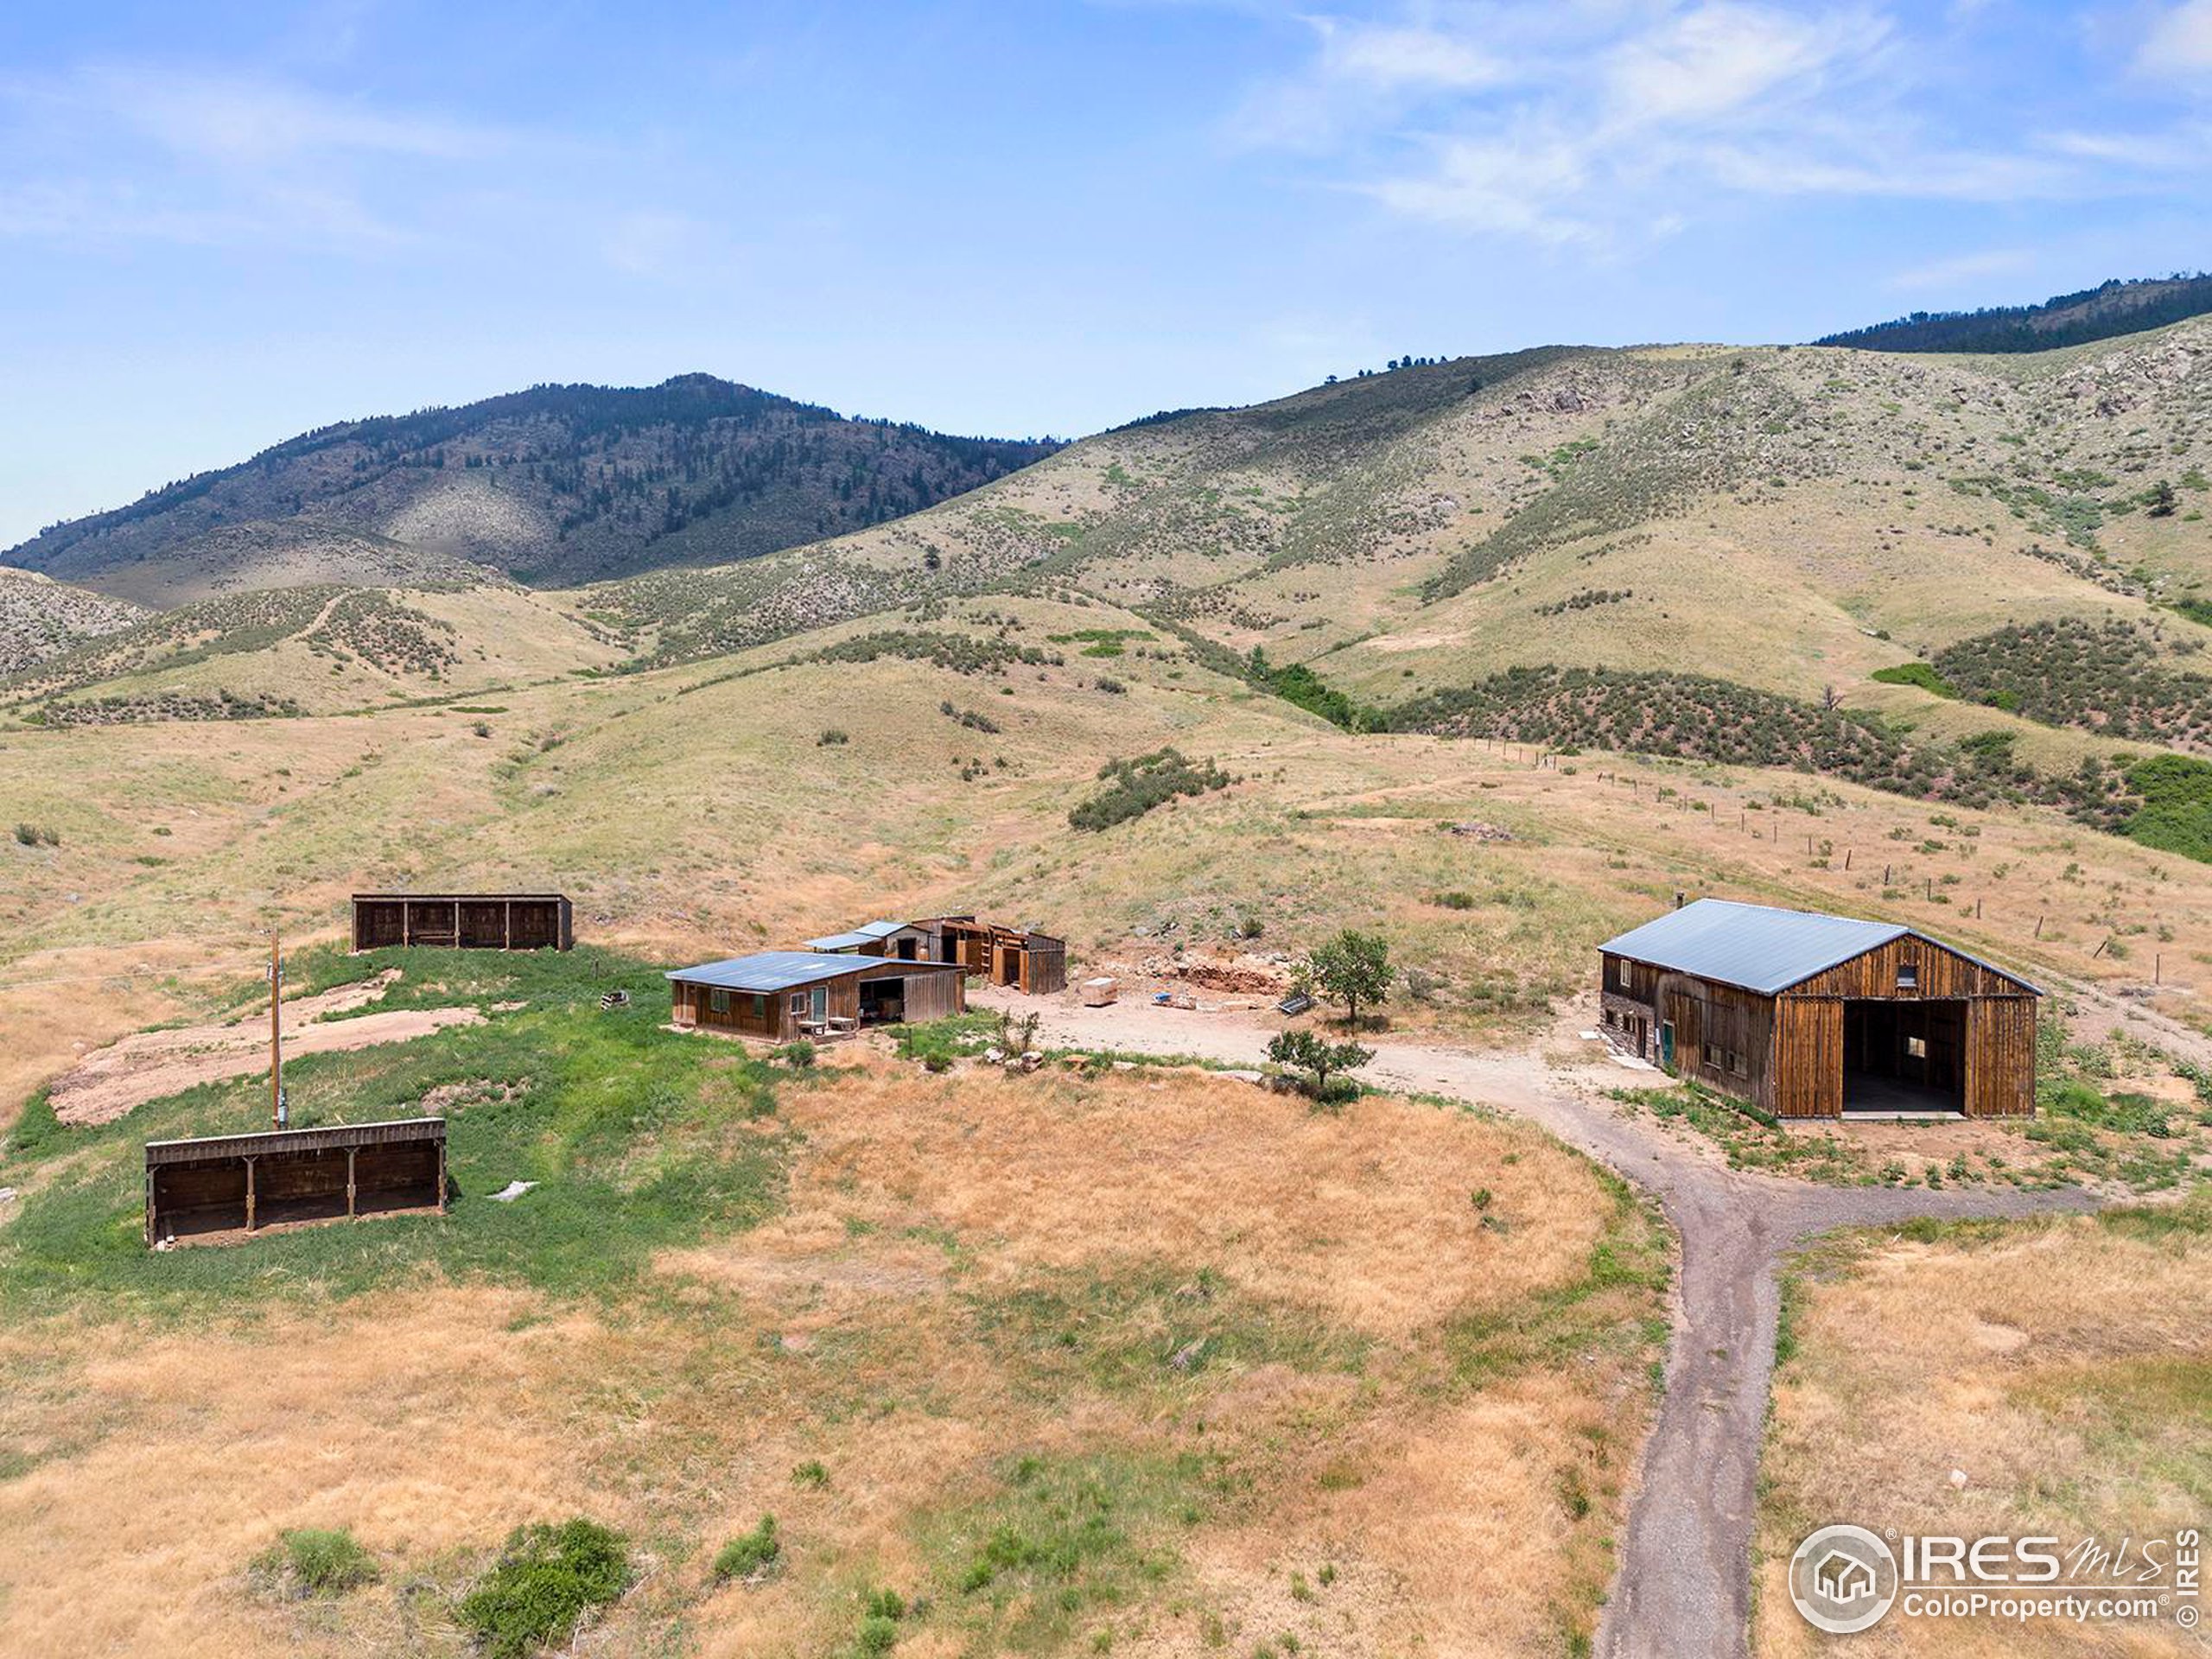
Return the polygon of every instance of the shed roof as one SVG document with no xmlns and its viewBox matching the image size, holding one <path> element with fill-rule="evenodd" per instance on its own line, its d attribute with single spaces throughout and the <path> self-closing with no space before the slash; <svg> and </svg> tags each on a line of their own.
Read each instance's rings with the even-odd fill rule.
<svg viewBox="0 0 2212 1659">
<path fill-rule="evenodd" d="M 558 893 L 531 891 L 495 891 L 461 893 L 397 891 L 358 892 L 351 895 L 353 902 L 390 902 L 404 900 L 419 902 L 544 901 L 564 900 L 565 895 Z"/>
<path fill-rule="evenodd" d="M 815 952 L 842 952 L 853 950 L 862 945 L 878 943 L 883 936 L 861 930 L 855 930 L 848 932 L 808 939 L 803 942 L 808 950 Z"/>
<path fill-rule="evenodd" d="M 442 1141 L 446 1135 L 446 1121 L 442 1116 L 355 1124 L 149 1141 L 143 1148 L 148 1166 L 254 1155 L 267 1155 L 420 1141 Z"/>
<path fill-rule="evenodd" d="M 803 951 L 767 951 L 738 958 L 667 971 L 666 978 L 756 993 L 771 993 L 821 982 L 862 972 L 892 969 L 902 972 L 940 970 L 958 971 L 951 965 L 898 959 L 822 954 Z"/>
<path fill-rule="evenodd" d="M 1605 942 L 1602 951 L 1765 995 L 1773 995 L 1872 950 L 1907 936 L 1967 956 L 1904 925 L 1713 899 L 1702 899 Z M 1967 958 L 2033 989 L 2024 979 L 1970 956 Z"/>
</svg>

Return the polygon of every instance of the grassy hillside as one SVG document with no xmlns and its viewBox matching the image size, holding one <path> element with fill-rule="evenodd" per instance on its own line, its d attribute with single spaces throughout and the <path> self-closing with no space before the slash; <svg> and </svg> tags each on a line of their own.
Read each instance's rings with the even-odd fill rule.
<svg viewBox="0 0 2212 1659">
<path fill-rule="evenodd" d="M 67 651 L 78 643 L 125 629 L 145 615 L 143 609 L 133 603 L 53 581 L 37 574 L 0 564 L 0 677 L 13 675 Z"/>
<path fill-rule="evenodd" d="M 393 996 L 479 1006 L 486 1020 L 404 1046 L 309 1057 L 291 1071 L 298 1122 L 445 1107 L 450 1126 L 451 1211 L 266 1234 L 249 1246 L 148 1254 L 136 1237 L 139 1140 L 252 1118 L 250 1084 L 200 1088 L 89 1132 L 30 1121 L 0 1149 L 0 1644 L 12 1652 L 456 1656 L 474 1652 L 462 1615 L 511 1528 L 584 1515 L 625 1535 L 636 1580 L 589 1636 L 593 1652 L 813 1656 L 850 1653 L 1573 1652 L 1589 1642 L 1665 1332 L 1665 1231 L 1626 1189 L 1528 1125 L 1379 1096 L 1334 1113 L 1204 1071 L 1058 1065 L 1026 1077 L 969 1065 L 943 1077 L 880 1052 L 773 1066 L 735 1045 L 667 1031 L 668 993 L 652 965 L 588 949 L 550 960 L 410 955 Z M 296 1529 L 347 1530 L 373 1571 L 316 1594 L 254 1563 Z M 208 1504 L 245 1442 L 262 1449 L 251 1503 Z M 716 1558 L 772 1515 L 775 1552 L 725 1573 Z M 383 962 L 317 956 L 297 965 L 318 982 L 380 970 Z M 511 1205 L 488 1197 L 518 1177 L 538 1185 Z M 632 1006 L 601 1012 L 598 993 L 619 983 Z"/>
<path fill-rule="evenodd" d="M 14 563 L 151 603 L 173 604 L 228 590 L 334 581 L 406 586 L 488 568 L 539 585 L 747 557 L 919 509 L 1049 454 L 1050 444 L 950 437 L 911 426 L 861 420 L 703 375 L 690 375 L 647 390 L 547 385 L 467 405 L 339 423 L 287 441 L 239 465 L 169 485 L 125 507 L 51 527 L 6 556 Z"/>
</svg>

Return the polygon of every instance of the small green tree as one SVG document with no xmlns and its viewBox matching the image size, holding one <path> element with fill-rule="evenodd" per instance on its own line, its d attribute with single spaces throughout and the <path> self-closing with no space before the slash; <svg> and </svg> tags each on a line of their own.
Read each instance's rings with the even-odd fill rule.
<svg viewBox="0 0 2212 1659">
<path fill-rule="evenodd" d="M 2148 496 L 2148 510 L 2150 517 L 2159 518 L 2172 516 L 2177 509 L 2177 499 L 2176 490 L 2170 481 L 2161 479 L 2152 487 Z"/>
<path fill-rule="evenodd" d="M 1388 942 L 1380 935 L 1347 928 L 1314 949 L 1304 966 L 1302 979 L 1323 995 L 1344 1005 L 1346 1027 L 1357 1029 L 1363 1007 L 1372 1007 L 1387 1000 L 1393 976 Z"/>
<path fill-rule="evenodd" d="M 1299 1028 L 1281 1031 L 1270 1041 L 1267 1052 L 1268 1058 L 1287 1071 L 1305 1074 L 1308 1090 L 1317 1100 L 1327 1100 L 1331 1077 L 1361 1068 L 1374 1058 L 1373 1052 L 1355 1043 L 1333 1044 L 1310 1029 Z"/>
</svg>

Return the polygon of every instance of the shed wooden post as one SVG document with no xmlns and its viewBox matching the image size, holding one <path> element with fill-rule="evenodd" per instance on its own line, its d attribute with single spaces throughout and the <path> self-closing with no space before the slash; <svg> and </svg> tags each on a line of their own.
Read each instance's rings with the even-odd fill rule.
<svg viewBox="0 0 2212 1659">
<path fill-rule="evenodd" d="M 459 900 L 455 899 L 452 906 L 452 942 L 454 948 L 460 948 L 461 942 L 461 907 Z"/>
<path fill-rule="evenodd" d="M 155 1244 L 157 1233 L 156 1204 L 157 1198 L 156 1171 L 149 1162 L 145 1173 L 145 1203 L 146 1206 L 145 1242 L 149 1249 Z"/>
<path fill-rule="evenodd" d="M 402 899 L 402 936 L 400 943 L 404 945 L 413 945 L 413 939 L 411 901 Z"/>
<path fill-rule="evenodd" d="M 437 1141 L 436 1200 L 438 1211 L 442 1215 L 447 1213 L 447 1154 L 445 1141 L 442 1134 Z"/>
<path fill-rule="evenodd" d="M 256 1198 L 254 1165 L 256 1160 L 249 1155 L 244 1159 L 246 1178 L 245 1202 L 245 1230 L 251 1233 L 256 1228 Z"/>
<path fill-rule="evenodd" d="M 346 1150 L 347 1166 L 347 1177 L 346 1192 L 347 1207 L 346 1213 L 349 1219 L 354 1218 L 357 1213 L 356 1200 L 356 1148 L 348 1146 Z"/>
<path fill-rule="evenodd" d="M 512 902 L 511 899 L 504 904 L 503 939 L 503 949 L 511 950 L 512 947 Z"/>
</svg>

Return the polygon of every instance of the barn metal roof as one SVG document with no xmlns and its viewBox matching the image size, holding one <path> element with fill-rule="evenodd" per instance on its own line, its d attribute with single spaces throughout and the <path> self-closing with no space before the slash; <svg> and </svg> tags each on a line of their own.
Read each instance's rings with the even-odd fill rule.
<svg viewBox="0 0 2212 1659">
<path fill-rule="evenodd" d="M 846 955 L 828 955 L 801 951 L 767 951 L 738 958 L 667 971 L 665 978 L 757 993 L 771 993 L 821 982 L 866 970 L 892 968 L 905 971 L 944 969 L 951 965 Z"/>
<path fill-rule="evenodd" d="M 1904 925 L 1713 899 L 1702 899 L 1606 942 L 1601 950 L 1768 995 L 1780 991 L 1901 937 L 1927 938 Z M 2028 982 L 1991 963 L 1968 957 L 2020 984 Z"/>
</svg>

